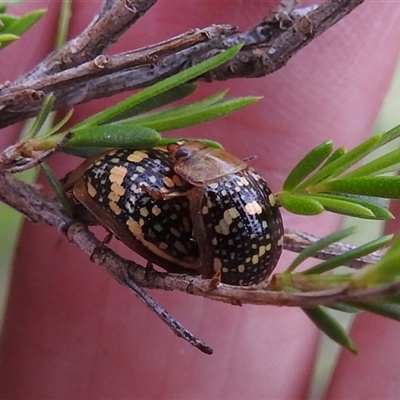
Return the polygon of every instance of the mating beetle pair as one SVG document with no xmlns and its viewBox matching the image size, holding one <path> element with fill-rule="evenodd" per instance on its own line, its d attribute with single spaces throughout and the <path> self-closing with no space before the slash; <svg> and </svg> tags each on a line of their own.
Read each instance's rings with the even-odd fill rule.
<svg viewBox="0 0 400 400">
<path fill-rule="evenodd" d="M 209 147 L 200 142 L 187 142 L 183 141 L 163 147 L 157 147 L 147 150 L 114 150 L 86 162 L 73 173 L 68 180 L 74 198 L 85 206 L 98 222 L 109 230 L 130 248 L 151 262 L 171 272 L 184 272 L 200 274 L 207 279 L 219 273 L 221 282 L 233 285 L 247 285 L 256 284 L 266 279 L 275 267 L 282 250 L 283 226 L 278 206 L 264 179 L 244 162 L 222 150 Z"/>
</svg>

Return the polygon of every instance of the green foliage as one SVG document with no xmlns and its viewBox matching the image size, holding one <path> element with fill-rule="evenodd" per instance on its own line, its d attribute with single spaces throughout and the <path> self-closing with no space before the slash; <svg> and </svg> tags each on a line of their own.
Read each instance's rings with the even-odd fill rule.
<svg viewBox="0 0 400 400">
<path fill-rule="evenodd" d="M 73 212 L 71 203 L 67 197 L 60 182 L 54 174 L 53 172 L 47 164 L 43 162 L 40 166 L 42 171 L 50 184 L 61 203 L 66 214 L 71 217 L 73 216 Z"/>
<path fill-rule="evenodd" d="M 297 185 L 303 181 L 331 155 L 333 147 L 333 143 L 331 140 L 323 143 L 310 151 L 302 160 L 299 164 L 295 166 L 286 179 L 283 185 L 283 191 L 290 191 L 296 188 Z"/>
<path fill-rule="evenodd" d="M 317 306 L 312 308 L 303 308 L 304 313 L 308 316 L 315 325 L 329 337 L 337 343 L 347 349 L 354 354 L 358 356 L 358 352 L 354 343 L 349 336 L 344 328 L 340 324 L 339 322 L 330 315 L 324 307 Z"/>
<path fill-rule="evenodd" d="M 141 103 L 157 96 L 181 85 L 222 64 L 227 61 L 239 52 L 242 46 L 241 45 L 237 45 L 211 58 L 175 75 L 155 84 L 148 88 L 144 89 L 136 94 L 105 110 L 88 118 L 75 126 L 75 129 L 106 124 L 117 120 L 121 117 L 125 116 L 127 111 Z"/>
<path fill-rule="evenodd" d="M 230 59 L 240 50 L 242 46 L 238 45 L 214 57 L 153 85 L 114 105 L 92 116 L 72 127 L 67 131 L 60 132 L 63 126 L 70 118 L 71 112 L 55 127 L 50 131 L 40 136 L 36 135 L 52 106 L 52 96 L 46 98 L 29 137 L 31 138 L 30 147 L 36 150 L 45 150 L 55 146 L 62 141 L 67 133 L 72 132 L 74 136 L 63 147 L 63 151 L 83 157 L 88 157 L 112 147 L 135 148 L 146 148 L 164 144 L 171 141 L 171 139 L 162 138 L 158 132 L 182 128 L 220 118 L 249 105 L 257 101 L 259 97 L 250 96 L 230 99 L 224 98 L 227 91 L 223 91 L 201 101 L 182 106 L 168 108 L 161 111 L 152 111 L 184 98 L 194 92 L 196 85 L 187 82 L 194 78 L 220 65 Z M 213 146 L 222 147 L 217 143 L 210 141 L 206 142 Z"/>
<path fill-rule="evenodd" d="M 357 309 L 367 311 L 388 318 L 398 321 L 400 321 L 400 306 L 396 304 L 392 304 L 377 300 L 378 301 L 364 302 L 360 301 L 356 302 L 348 302 L 346 305 L 356 307 Z"/>
<path fill-rule="evenodd" d="M 224 99 L 225 91 L 206 99 L 186 106 L 172 107 L 167 110 L 130 119 L 130 120 L 121 122 L 121 125 L 129 127 L 137 124 L 157 130 L 160 132 L 188 127 L 209 121 L 215 119 L 220 118 L 257 101 L 261 98 L 259 97 L 250 96 L 233 99 Z"/>
<path fill-rule="evenodd" d="M 124 148 L 149 148 L 174 142 L 180 138 L 162 138 L 158 131 L 181 128 L 219 118 L 242 108 L 257 101 L 259 97 L 247 97 L 232 99 L 225 99 L 226 91 L 221 92 L 204 100 L 186 106 L 172 107 L 165 110 L 151 113 L 151 111 L 186 97 L 195 91 L 196 85 L 187 82 L 211 69 L 215 68 L 233 57 L 241 49 L 240 44 L 218 55 L 139 92 L 115 105 L 81 122 L 64 132 L 59 132 L 69 120 L 72 115 L 71 109 L 60 122 L 47 131 L 42 129 L 50 113 L 54 103 L 54 98 L 52 94 L 46 97 L 22 147 L 23 153 L 49 150 L 63 143 L 63 150 L 69 153 L 83 157 L 88 157 L 111 147 Z M 68 201 L 59 182 L 54 177 L 47 165 L 43 164 L 42 169 L 62 204 L 69 214 Z M 216 147 L 221 147 L 217 142 L 205 140 L 207 144 Z M 64 140 L 70 132 L 74 134 L 65 144 Z"/>
<path fill-rule="evenodd" d="M 317 274 L 321 274 L 325 272 L 333 270 L 335 268 L 342 266 L 351 261 L 362 257 L 372 253 L 381 248 L 387 245 L 392 240 L 393 236 L 391 235 L 387 235 L 371 241 L 345 253 L 340 255 L 335 256 L 319 264 L 304 271 L 304 275 Z"/>
<path fill-rule="evenodd" d="M 275 276 L 271 286 L 275 290 L 291 293 L 307 293 L 310 298 L 314 295 L 318 297 L 324 292 L 337 292 L 356 293 L 360 290 L 383 288 L 393 284 L 400 284 L 400 237 L 397 238 L 378 263 L 364 266 L 355 272 L 343 273 L 337 273 L 337 268 L 347 265 L 351 266 L 353 261 L 370 254 L 388 245 L 392 239 L 392 235 L 385 236 L 374 240 L 320 262 L 297 273 L 292 272 L 310 258 L 318 256 L 319 252 L 334 244 L 347 238 L 356 232 L 357 227 L 350 227 L 333 233 L 319 240 L 302 251 L 292 262 L 284 272 Z M 330 302 L 329 308 L 352 313 L 362 311 L 367 311 L 400 321 L 399 295 L 379 295 L 358 301 L 338 302 Z M 302 309 L 316 325 L 333 340 L 353 352 L 355 348 L 349 336 L 327 311 L 322 306 Z"/>
<path fill-rule="evenodd" d="M 45 123 L 52 109 L 54 102 L 54 97 L 51 93 L 50 95 L 46 96 L 42 104 L 42 106 L 38 114 L 35 119 L 29 132 L 26 136 L 26 139 L 48 135 L 48 133 L 45 134 L 44 132 L 40 135 L 41 130 Z"/>
<path fill-rule="evenodd" d="M 4 2 L 0 2 L 0 48 L 3 48 L 24 34 L 28 30 L 43 16 L 46 11 L 45 9 L 40 9 L 32 11 L 27 13 L 22 16 L 17 16 L 5 13 L 7 6 L 8 6 L 22 2 L 23 1 L 10 1 Z"/>
<path fill-rule="evenodd" d="M 70 19 L 72 15 L 72 0 L 62 0 L 60 8 L 60 14 L 58 22 L 58 27 L 55 41 L 54 46 L 57 49 L 61 47 L 67 40 L 69 27 Z"/>
<path fill-rule="evenodd" d="M 324 249 L 330 245 L 334 243 L 345 239 L 356 233 L 358 227 L 350 227 L 338 231 L 331 234 L 319 240 L 313 244 L 309 246 L 300 253 L 298 255 L 292 262 L 286 270 L 285 273 L 290 273 L 294 271 L 299 265 L 309 258 L 314 256 L 320 251 Z"/>
<path fill-rule="evenodd" d="M 187 97 L 197 89 L 190 81 L 227 61 L 239 51 L 241 46 L 236 46 L 214 57 L 151 86 L 65 130 L 65 126 L 72 114 L 72 109 L 53 128 L 43 131 L 43 127 L 52 109 L 54 100 L 52 94 L 47 97 L 26 139 L 24 154 L 33 151 L 42 152 L 58 146 L 71 131 L 74 135 L 63 146 L 63 151 L 84 157 L 90 156 L 112 147 L 125 148 L 146 148 L 176 142 L 180 138 L 163 138 L 160 132 L 187 127 L 222 117 L 253 103 L 260 98 L 252 96 L 229 99 L 225 98 L 227 91 L 220 92 L 205 99 L 185 105 L 173 106 L 169 104 Z M 332 141 L 327 141 L 311 150 L 292 170 L 278 195 L 279 203 L 290 212 L 310 216 L 326 211 L 368 219 L 386 220 L 394 217 L 387 209 L 386 199 L 400 199 L 400 177 L 384 175 L 397 172 L 400 166 L 400 150 L 395 150 L 361 166 L 355 166 L 358 162 L 400 135 L 400 126 L 384 134 L 375 135 L 348 152 L 343 146 L 335 150 Z M 351 227 L 331 234 L 310 246 L 298 255 L 285 272 L 275 276 L 269 289 L 295 294 L 311 294 L 332 290 L 358 291 L 400 282 L 400 238 L 396 242 L 378 264 L 365 267 L 353 273 L 337 274 L 337 268 L 344 266 L 387 245 L 392 238 L 387 236 L 374 240 L 298 272 L 294 270 L 329 246 L 354 234 L 355 228 Z M 399 319 L 400 311 L 399 301 L 388 295 L 361 301 L 337 302 L 332 301 L 327 307 L 348 312 L 370 311 L 390 318 Z M 356 354 L 356 349 L 349 336 L 323 306 L 303 308 L 307 316 L 324 332 L 335 341 Z M 42 168 L 67 212 L 71 214 L 70 205 L 60 184 L 47 166 L 43 164 Z M 10 26 L 17 22 L 7 15 L 4 20 Z M 221 147 L 218 143 L 204 140 L 209 145 Z M 66 11 L 65 20 L 70 17 Z"/>
<path fill-rule="evenodd" d="M 383 258 L 375 264 L 365 267 L 353 274 L 350 286 L 357 289 L 379 285 L 388 284 L 400 281 L 400 235 L 394 242 Z"/>
<path fill-rule="evenodd" d="M 159 142 L 161 138 L 160 134 L 156 130 L 139 125 L 117 125 L 113 126 L 111 134 L 109 125 L 101 125 L 99 126 L 92 126 L 78 129 L 73 131 L 74 135 L 69 141 L 66 147 L 68 148 L 73 147 L 88 147 L 93 146 L 93 138 L 96 138 L 95 145 L 101 148 L 105 148 L 109 147 L 110 137 L 112 134 L 113 147 L 124 148 L 129 148 L 132 144 L 132 139 L 134 136 L 134 142 L 133 146 L 136 148 L 147 148 L 156 146 Z"/>
<path fill-rule="evenodd" d="M 183 99 L 195 92 L 198 86 L 194 83 L 184 83 L 157 95 L 155 95 L 146 100 L 140 102 L 123 111 L 123 110 L 114 118 L 110 120 L 110 123 L 124 120 L 128 122 L 132 118 L 137 117 L 138 124 L 140 124 L 140 118 L 149 118 L 145 115 L 141 115 L 146 113 L 168 105 L 172 103 Z"/>
<path fill-rule="evenodd" d="M 386 133 L 375 135 L 348 152 L 344 148 L 340 148 L 333 152 L 332 141 L 325 142 L 310 151 L 294 168 L 284 183 L 282 191 L 278 194 L 281 205 L 293 214 L 312 215 L 318 214 L 325 210 L 345 215 L 368 219 L 385 220 L 393 218 L 385 203 L 385 199 L 400 199 L 400 178 L 396 176 L 388 176 L 383 174 L 398 172 L 400 165 L 400 150 L 394 150 L 364 165 L 354 168 L 358 162 L 384 145 L 400 136 L 400 125 Z"/>
</svg>

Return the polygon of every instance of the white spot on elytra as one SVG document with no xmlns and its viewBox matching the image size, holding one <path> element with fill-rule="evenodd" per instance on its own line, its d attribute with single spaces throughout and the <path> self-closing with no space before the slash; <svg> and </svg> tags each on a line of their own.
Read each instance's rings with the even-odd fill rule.
<svg viewBox="0 0 400 400">
<path fill-rule="evenodd" d="M 152 214 L 156 216 L 157 216 L 161 213 L 161 209 L 159 207 L 155 206 L 153 206 L 152 209 Z"/>
<path fill-rule="evenodd" d="M 269 202 L 271 206 L 275 206 L 276 203 L 275 196 L 271 193 L 268 197 Z"/>
<path fill-rule="evenodd" d="M 254 215 L 259 214 L 262 212 L 262 208 L 261 207 L 257 201 L 253 201 L 253 202 L 248 203 L 245 205 L 245 209 L 250 215 Z"/>
</svg>

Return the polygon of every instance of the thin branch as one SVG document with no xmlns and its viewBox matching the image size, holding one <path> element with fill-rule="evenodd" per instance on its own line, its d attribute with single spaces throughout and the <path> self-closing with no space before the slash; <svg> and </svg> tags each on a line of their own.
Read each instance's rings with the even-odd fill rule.
<svg viewBox="0 0 400 400">
<path fill-rule="evenodd" d="M 245 44 L 241 52 L 228 63 L 200 78 L 208 81 L 229 79 L 239 77 L 260 77 L 273 72 L 282 67 L 298 51 L 362 3 L 365 0 L 329 0 L 317 7 L 308 7 L 305 15 L 298 9 L 281 14 L 275 10 L 254 27 L 244 32 L 238 32 L 230 25 L 218 25 L 199 30 L 192 30 L 177 37 L 150 47 L 112 56 L 99 56 L 94 59 L 92 53 L 90 61 L 79 64 L 75 59 L 65 60 L 56 55 L 52 63 L 64 65 L 76 65 L 77 66 L 46 77 L 43 73 L 32 73 L 20 83 L 4 85 L 0 90 L 0 128 L 7 126 L 35 115 L 38 111 L 45 95 L 51 92 L 55 95 L 55 109 L 89 101 L 93 99 L 109 96 L 123 91 L 147 86 L 200 62 L 238 43 Z M 50 65 L 43 70 L 55 72 Z M 97 23 L 103 20 L 109 13 L 105 13 Z M 100 47 L 96 44 L 92 47 L 98 52 Z M 142 2 L 149 6 L 154 2 Z M 78 42 L 85 41 L 80 35 Z M 117 0 L 116 6 L 123 0 Z M 80 49 L 73 49 L 73 54 Z"/>
<path fill-rule="evenodd" d="M 63 46 L 55 51 L 51 54 L 24 77 L 19 80 L 20 83 L 41 78 L 68 69 L 72 68 L 92 60 L 97 56 L 101 54 L 111 45 L 117 41 L 119 37 L 155 4 L 158 0 L 105 0 L 98 14 L 84 31 L 77 37 L 69 41 Z"/>
<path fill-rule="evenodd" d="M 103 243 L 99 242 L 89 230 L 83 224 L 76 222 L 72 222 L 66 229 L 64 224 L 63 233 L 68 237 L 71 242 L 75 244 L 89 255 L 91 260 L 103 266 L 113 277 L 118 282 L 129 289 L 144 303 L 154 312 L 159 316 L 176 335 L 183 338 L 195 347 L 207 354 L 213 354 L 212 349 L 197 338 L 190 332 L 178 321 L 174 318 L 156 301 L 147 293 L 133 280 L 129 276 L 129 270 L 126 266 L 115 262 L 109 263 L 109 249 L 105 247 Z M 128 261 L 126 261 L 127 265 L 132 264 Z"/>
<path fill-rule="evenodd" d="M 3 172 L 15 173 L 25 171 L 35 167 L 43 163 L 45 159 L 49 157 L 56 152 L 61 150 L 68 141 L 72 138 L 73 134 L 70 132 L 66 134 L 62 140 L 49 150 L 41 151 L 34 151 L 37 150 L 28 145 L 28 149 L 24 149 L 27 144 L 23 139 L 15 144 L 8 147 L 0 154 L 0 173 Z M 22 153 L 24 157 L 20 157 Z"/>
<path fill-rule="evenodd" d="M 58 202 L 45 196 L 34 187 L 16 179 L 10 174 L 0 174 L 0 201 L 10 205 L 22 213 L 33 222 L 41 222 L 54 227 L 64 234 L 76 245 L 93 259 L 98 261 L 103 259 L 104 245 L 98 240 L 94 236 L 85 226 L 72 220 L 62 211 L 61 206 Z M 107 256 L 104 262 L 99 263 L 120 283 L 127 287 L 144 303 L 161 318 L 176 335 L 183 338 L 195 347 L 207 354 L 212 354 L 212 349 L 207 345 L 198 339 L 174 318 L 133 280 L 128 276 L 128 269 L 125 265 L 122 269 L 119 264 L 114 262 L 109 263 L 109 256 Z"/>
<path fill-rule="evenodd" d="M 56 228 L 67 237 L 73 243 L 90 256 L 93 261 L 100 265 L 114 277 L 117 281 L 130 288 L 140 297 L 135 288 L 137 285 L 148 288 L 166 290 L 176 290 L 218 301 L 229 303 L 235 305 L 247 304 L 304 307 L 332 304 L 336 302 L 354 301 L 397 292 L 400 288 L 400 283 L 393 284 L 365 290 L 350 290 L 346 287 L 305 293 L 292 293 L 271 290 L 268 283 L 254 287 L 241 287 L 219 284 L 215 287 L 211 285 L 211 281 L 195 276 L 163 273 L 147 269 L 134 262 L 126 260 L 104 245 L 90 232 L 86 226 L 71 219 L 63 213 L 58 202 L 45 196 L 34 187 L 19 181 L 9 174 L 0 174 L 0 201 L 9 204 L 35 222 L 41 222 Z M 338 244 L 339 254 L 349 249 L 348 245 Z M 297 232 L 298 237 L 312 237 L 308 235 Z M 375 252 L 373 257 L 380 257 Z M 328 257 L 325 253 L 322 257 Z"/>
<path fill-rule="evenodd" d="M 272 72 L 284 65 L 295 53 L 359 5 L 364 0 L 329 0 L 317 7 L 298 9 L 279 7 L 255 27 L 242 33 L 229 25 L 218 25 L 199 30 L 193 30 L 177 37 L 147 48 L 108 57 L 99 55 L 156 2 L 156 0 L 104 0 L 102 9 L 91 25 L 78 37 L 56 52 L 18 82 L 7 84 L 0 88 L 0 128 L 37 114 L 45 95 L 51 92 L 55 95 L 55 109 L 111 95 L 120 91 L 149 85 L 201 61 L 237 43 L 244 43 L 242 51 L 230 62 L 201 78 L 207 80 L 223 80 L 235 77 L 259 77 Z M 307 293 L 290 293 L 272 290 L 268 283 L 254 287 L 235 287 L 223 284 L 211 285 L 210 281 L 195 276 L 170 274 L 147 270 L 138 264 L 124 259 L 101 243 L 84 225 L 71 219 L 63 212 L 59 203 L 43 195 L 37 188 L 19 181 L 7 173 L 0 173 L 0 200 L 18 210 L 34 222 L 41 222 L 56 228 L 106 270 L 119 282 L 131 290 L 166 323 L 176 334 L 204 352 L 211 354 L 212 350 L 189 332 L 146 293 L 143 287 L 167 290 L 177 290 L 211 299 L 236 305 L 245 304 L 266 304 L 280 306 L 309 307 L 346 301 L 354 301 L 396 292 L 400 289 L 397 283 L 372 289 L 350 290 L 346 287 Z M 297 232 L 286 232 L 285 247 L 298 252 L 317 238 Z M 337 244 L 336 248 L 326 250 L 317 256 L 325 259 L 349 250 L 345 244 Z M 356 267 L 372 261 L 364 257 L 351 266 Z M 375 252 L 374 257 L 382 256 Z"/>
<path fill-rule="evenodd" d="M 145 81 L 150 84 L 153 79 L 153 69 L 157 69 L 159 74 L 163 74 L 163 69 L 174 69 L 177 73 L 179 64 L 169 59 L 177 53 L 184 52 L 186 48 L 192 51 L 194 47 L 213 38 L 232 31 L 234 29 L 229 25 L 217 25 L 204 30 L 193 30 L 158 44 L 134 51 L 112 56 L 99 56 L 94 60 L 74 68 L 23 84 L 13 85 L 0 88 L 0 109 L 4 106 L 0 118 L 0 126 L 3 121 L 6 125 L 8 117 L 12 118 L 12 111 L 30 116 L 37 114 L 37 108 L 41 106 L 45 94 L 52 92 L 55 98 L 54 103 L 55 109 L 71 104 L 75 104 L 95 98 L 101 93 L 100 97 L 104 95 L 110 95 L 120 92 L 124 86 L 139 87 Z M 149 75 L 146 79 L 142 73 Z M 107 90 L 112 86 L 113 90 Z"/>
<path fill-rule="evenodd" d="M 204 78 L 209 81 L 216 80 L 224 80 L 241 77 L 260 77 L 274 72 L 282 67 L 300 50 L 339 21 L 364 2 L 364 0 L 329 0 L 321 5 L 302 9 L 295 9 L 288 13 L 273 12 L 253 28 L 245 32 L 233 35 L 224 39 L 223 45 L 228 47 L 240 43 L 245 43 L 243 50 L 229 62 L 212 71 L 208 72 Z M 288 17 L 292 17 L 292 21 L 288 21 Z"/>
<path fill-rule="evenodd" d="M 284 244 L 284 249 L 294 252 L 299 253 L 320 239 L 320 238 L 310 234 L 289 229 L 285 229 Z M 325 248 L 317 253 L 314 258 L 325 260 L 329 259 L 335 256 L 343 254 L 358 247 L 345 243 L 337 242 Z M 372 253 L 354 260 L 347 262 L 345 266 L 358 269 L 370 264 L 375 264 L 382 258 L 385 253 L 385 250 L 379 250 Z"/>
</svg>

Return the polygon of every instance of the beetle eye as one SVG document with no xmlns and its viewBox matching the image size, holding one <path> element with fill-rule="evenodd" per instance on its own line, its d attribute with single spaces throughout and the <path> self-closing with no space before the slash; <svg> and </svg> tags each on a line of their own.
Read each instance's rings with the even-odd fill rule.
<svg viewBox="0 0 400 400">
<path fill-rule="evenodd" d="M 186 149 L 182 148 L 178 150 L 175 154 L 175 159 L 177 160 L 181 158 L 187 157 L 189 155 L 189 151 Z"/>
</svg>

